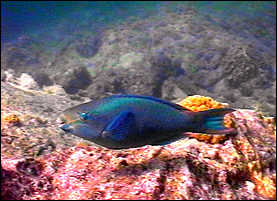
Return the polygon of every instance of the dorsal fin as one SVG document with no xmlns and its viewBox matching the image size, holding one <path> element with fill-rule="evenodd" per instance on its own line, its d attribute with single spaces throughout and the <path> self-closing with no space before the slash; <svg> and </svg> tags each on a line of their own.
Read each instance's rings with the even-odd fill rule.
<svg viewBox="0 0 277 201">
<path fill-rule="evenodd" d="M 191 111 L 179 105 L 165 100 L 150 96 L 139 95 L 125 94 L 120 94 L 118 95 L 113 95 L 109 97 L 106 98 L 117 98 L 124 97 L 129 98 L 127 97 L 132 98 L 140 98 L 150 100 L 157 102 L 159 102 L 170 106 L 176 108 L 174 109 L 182 110 Z"/>
</svg>

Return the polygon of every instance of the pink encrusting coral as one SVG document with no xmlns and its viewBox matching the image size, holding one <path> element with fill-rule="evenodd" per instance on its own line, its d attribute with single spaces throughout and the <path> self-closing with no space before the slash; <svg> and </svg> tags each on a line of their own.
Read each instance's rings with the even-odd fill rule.
<svg viewBox="0 0 277 201">
<path fill-rule="evenodd" d="M 151 199 L 153 194 L 159 186 L 160 173 L 161 161 L 152 162 L 148 161 L 153 157 L 152 153 L 156 149 L 147 151 L 149 147 L 144 147 L 139 150 L 126 151 L 126 153 L 122 152 L 116 152 L 105 149 L 81 145 L 71 149 L 64 153 L 67 157 L 63 165 L 59 167 L 54 177 L 55 190 L 52 199 L 112 199 L 122 198 L 123 194 L 125 199 Z M 151 167 L 151 171 L 149 171 L 150 165 Z M 148 164 L 143 165 L 144 162 Z"/>
<path fill-rule="evenodd" d="M 50 194 L 53 190 L 52 180 L 53 178 L 50 174 L 43 172 L 43 167 L 41 163 L 32 159 L 27 159 L 7 158 L 1 154 L 1 199 L 11 200 L 34 199 L 48 199 Z"/>
</svg>

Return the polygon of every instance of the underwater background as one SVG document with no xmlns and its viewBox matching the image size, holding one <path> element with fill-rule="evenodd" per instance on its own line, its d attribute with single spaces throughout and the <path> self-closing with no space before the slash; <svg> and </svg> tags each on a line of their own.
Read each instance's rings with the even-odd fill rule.
<svg viewBox="0 0 277 201">
<path fill-rule="evenodd" d="M 178 12 L 178 6 L 184 5 L 197 10 L 200 15 L 209 15 L 209 17 L 219 17 L 217 20 L 210 19 L 213 23 L 218 24 L 228 29 L 234 29 L 235 34 L 238 29 L 232 25 L 234 19 L 238 18 L 242 21 L 250 20 L 251 22 L 260 21 L 252 25 L 256 33 L 256 37 L 274 40 L 272 33 L 262 29 L 275 26 L 276 8 L 276 3 L 272 1 L 259 2 L 243 1 L 234 2 L 230 1 L 223 1 L 219 2 L 215 1 L 179 2 L 154 1 L 144 2 L 135 1 L 131 2 L 120 1 L 84 2 L 50 1 L 36 2 L 13 1 L 9 2 L 1 2 L 1 41 L 11 41 L 23 34 L 31 35 L 42 40 L 45 36 L 37 36 L 42 34 L 52 38 L 51 40 L 60 38 L 62 34 L 70 35 L 74 34 L 71 32 L 89 29 L 100 29 L 104 26 L 126 20 L 129 16 L 134 16 L 138 18 L 145 18 L 151 15 L 159 15 L 163 6 L 173 11 Z M 238 34 L 246 36 L 245 29 L 251 27 L 251 24 L 245 25 Z M 267 45 L 275 44 L 268 42 Z"/>
<path fill-rule="evenodd" d="M 202 199 L 235 200 L 276 199 L 276 1 L 150 1 L 146 2 L 132 1 L 96 1 L 1 1 L 1 198 L 13 200 L 104 199 L 146 199 L 153 200 L 178 199 L 197 200 Z M 186 132 L 185 137 L 163 146 L 153 146 L 148 144 L 134 149 L 111 150 L 79 137 L 62 131 L 58 117 L 64 116 L 64 123 L 83 122 L 86 114 L 77 112 L 79 107 L 71 108 L 86 102 L 103 98 L 115 94 L 131 94 L 152 96 L 172 102 L 194 112 L 230 107 L 236 110 L 224 116 L 224 126 L 234 129 L 235 135 L 215 135 Z M 170 121 L 164 121 L 170 126 Z"/>
<path fill-rule="evenodd" d="M 33 77 L 40 87 L 56 84 L 61 85 L 67 93 L 83 97 L 98 98 L 109 93 L 132 93 L 157 96 L 171 100 L 194 94 L 208 95 L 237 106 L 250 108 L 258 107 L 271 114 L 275 114 L 276 97 L 275 93 L 276 83 L 276 3 L 272 1 L 258 2 L 238 1 L 234 2 L 228 1 L 215 2 L 211 1 L 199 2 L 138 2 L 115 2 L 111 1 L 95 2 L 68 2 L 64 1 L 56 2 L 52 1 L 36 2 L 1 2 L 1 43 L 2 55 L 1 70 L 12 69 L 17 77 L 22 73 L 27 73 Z M 144 79 L 142 73 L 150 71 Z M 140 83 L 143 78 L 147 83 Z"/>
<path fill-rule="evenodd" d="M 272 1 L 260 2 L 237 1 L 233 2 L 228 1 L 215 2 L 211 1 L 199 2 L 138 2 L 115 2 L 111 1 L 97 2 L 56 2 L 52 1 L 36 2 L 1 2 L 1 41 L 2 55 L 1 70 L 12 69 L 17 77 L 22 73 L 28 73 L 33 77 L 40 87 L 56 84 L 61 85 L 67 93 L 83 97 L 96 98 L 105 96 L 109 93 L 127 93 L 151 95 L 172 100 L 188 95 L 198 94 L 216 97 L 225 102 L 232 103 L 235 107 L 260 108 L 271 114 L 275 114 L 276 97 L 275 93 L 276 83 L 276 3 Z M 150 71 L 146 75 L 143 79 L 142 73 Z M 140 83 L 144 79 L 145 83 Z"/>
</svg>

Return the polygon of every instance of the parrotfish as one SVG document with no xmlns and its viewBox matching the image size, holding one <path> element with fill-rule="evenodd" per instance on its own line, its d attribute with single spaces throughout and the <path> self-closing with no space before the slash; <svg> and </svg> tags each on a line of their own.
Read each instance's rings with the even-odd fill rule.
<svg viewBox="0 0 277 201">
<path fill-rule="evenodd" d="M 114 95 L 100 100 L 93 101 L 70 108 L 64 111 L 60 118 L 65 124 L 60 127 L 64 131 L 75 135 L 110 149 L 122 149 L 140 147 L 146 145 L 164 145 L 175 141 L 184 137 L 185 132 L 191 132 L 213 134 L 233 134 L 236 132 L 234 128 L 226 128 L 223 123 L 223 119 L 225 114 L 235 111 L 234 109 L 230 108 L 211 109 L 206 111 L 196 112 L 191 111 L 177 104 L 164 100 L 150 96 L 132 95 Z"/>
</svg>

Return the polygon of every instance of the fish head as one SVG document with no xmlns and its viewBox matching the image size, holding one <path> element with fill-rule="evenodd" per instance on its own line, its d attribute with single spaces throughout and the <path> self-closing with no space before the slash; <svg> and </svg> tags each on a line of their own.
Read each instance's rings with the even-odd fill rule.
<svg viewBox="0 0 277 201">
<path fill-rule="evenodd" d="M 78 105 L 72 107 L 67 109 L 60 114 L 57 120 L 59 124 L 64 123 L 73 122 L 73 121 L 82 119 L 85 120 L 87 116 L 86 117 L 87 112 L 88 112 L 98 103 L 91 101 L 89 102 Z"/>
<path fill-rule="evenodd" d="M 67 133 L 71 133 L 72 134 L 91 141 L 96 141 L 100 139 L 101 137 L 101 136 L 98 130 L 97 130 L 91 125 L 81 120 L 76 120 L 69 123 L 66 123 L 60 126 L 61 129 Z"/>
<path fill-rule="evenodd" d="M 83 115 L 84 117 L 86 113 L 82 111 L 71 111 L 69 110 L 64 112 L 58 116 L 57 121 L 60 124 L 67 123 L 82 119 L 83 117 L 84 119 Z"/>
<path fill-rule="evenodd" d="M 88 120 L 88 122 L 86 121 L 81 120 L 77 120 L 66 124 L 63 124 L 60 128 L 67 133 L 70 134 L 80 137 L 89 141 L 95 146 L 100 147 L 104 147 L 110 149 L 122 149 L 122 147 L 124 147 L 121 143 L 116 141 L 111 138 L 110 139 L 111 132 L 101 131 L 94 126 L 95 125 L 97 126 L 97 124 L 93 124 Z"/>
<path fill-rule="evenodd" d="M 105 136 L 101 135 L 103 130 L 106 125 L 106 121 L 100 118 L 94 118 L 89 115 L 89 111 L 90 111 L 94 104 L 91 102 L 87 102 L 89 103 L 86 103 L 69 108 L 61 113 L 58 117 L 57 120 L 58 127 L 68 134 L 72 134 L 90 141 L 101 145 L 106 142 Z"/>
</svg>

